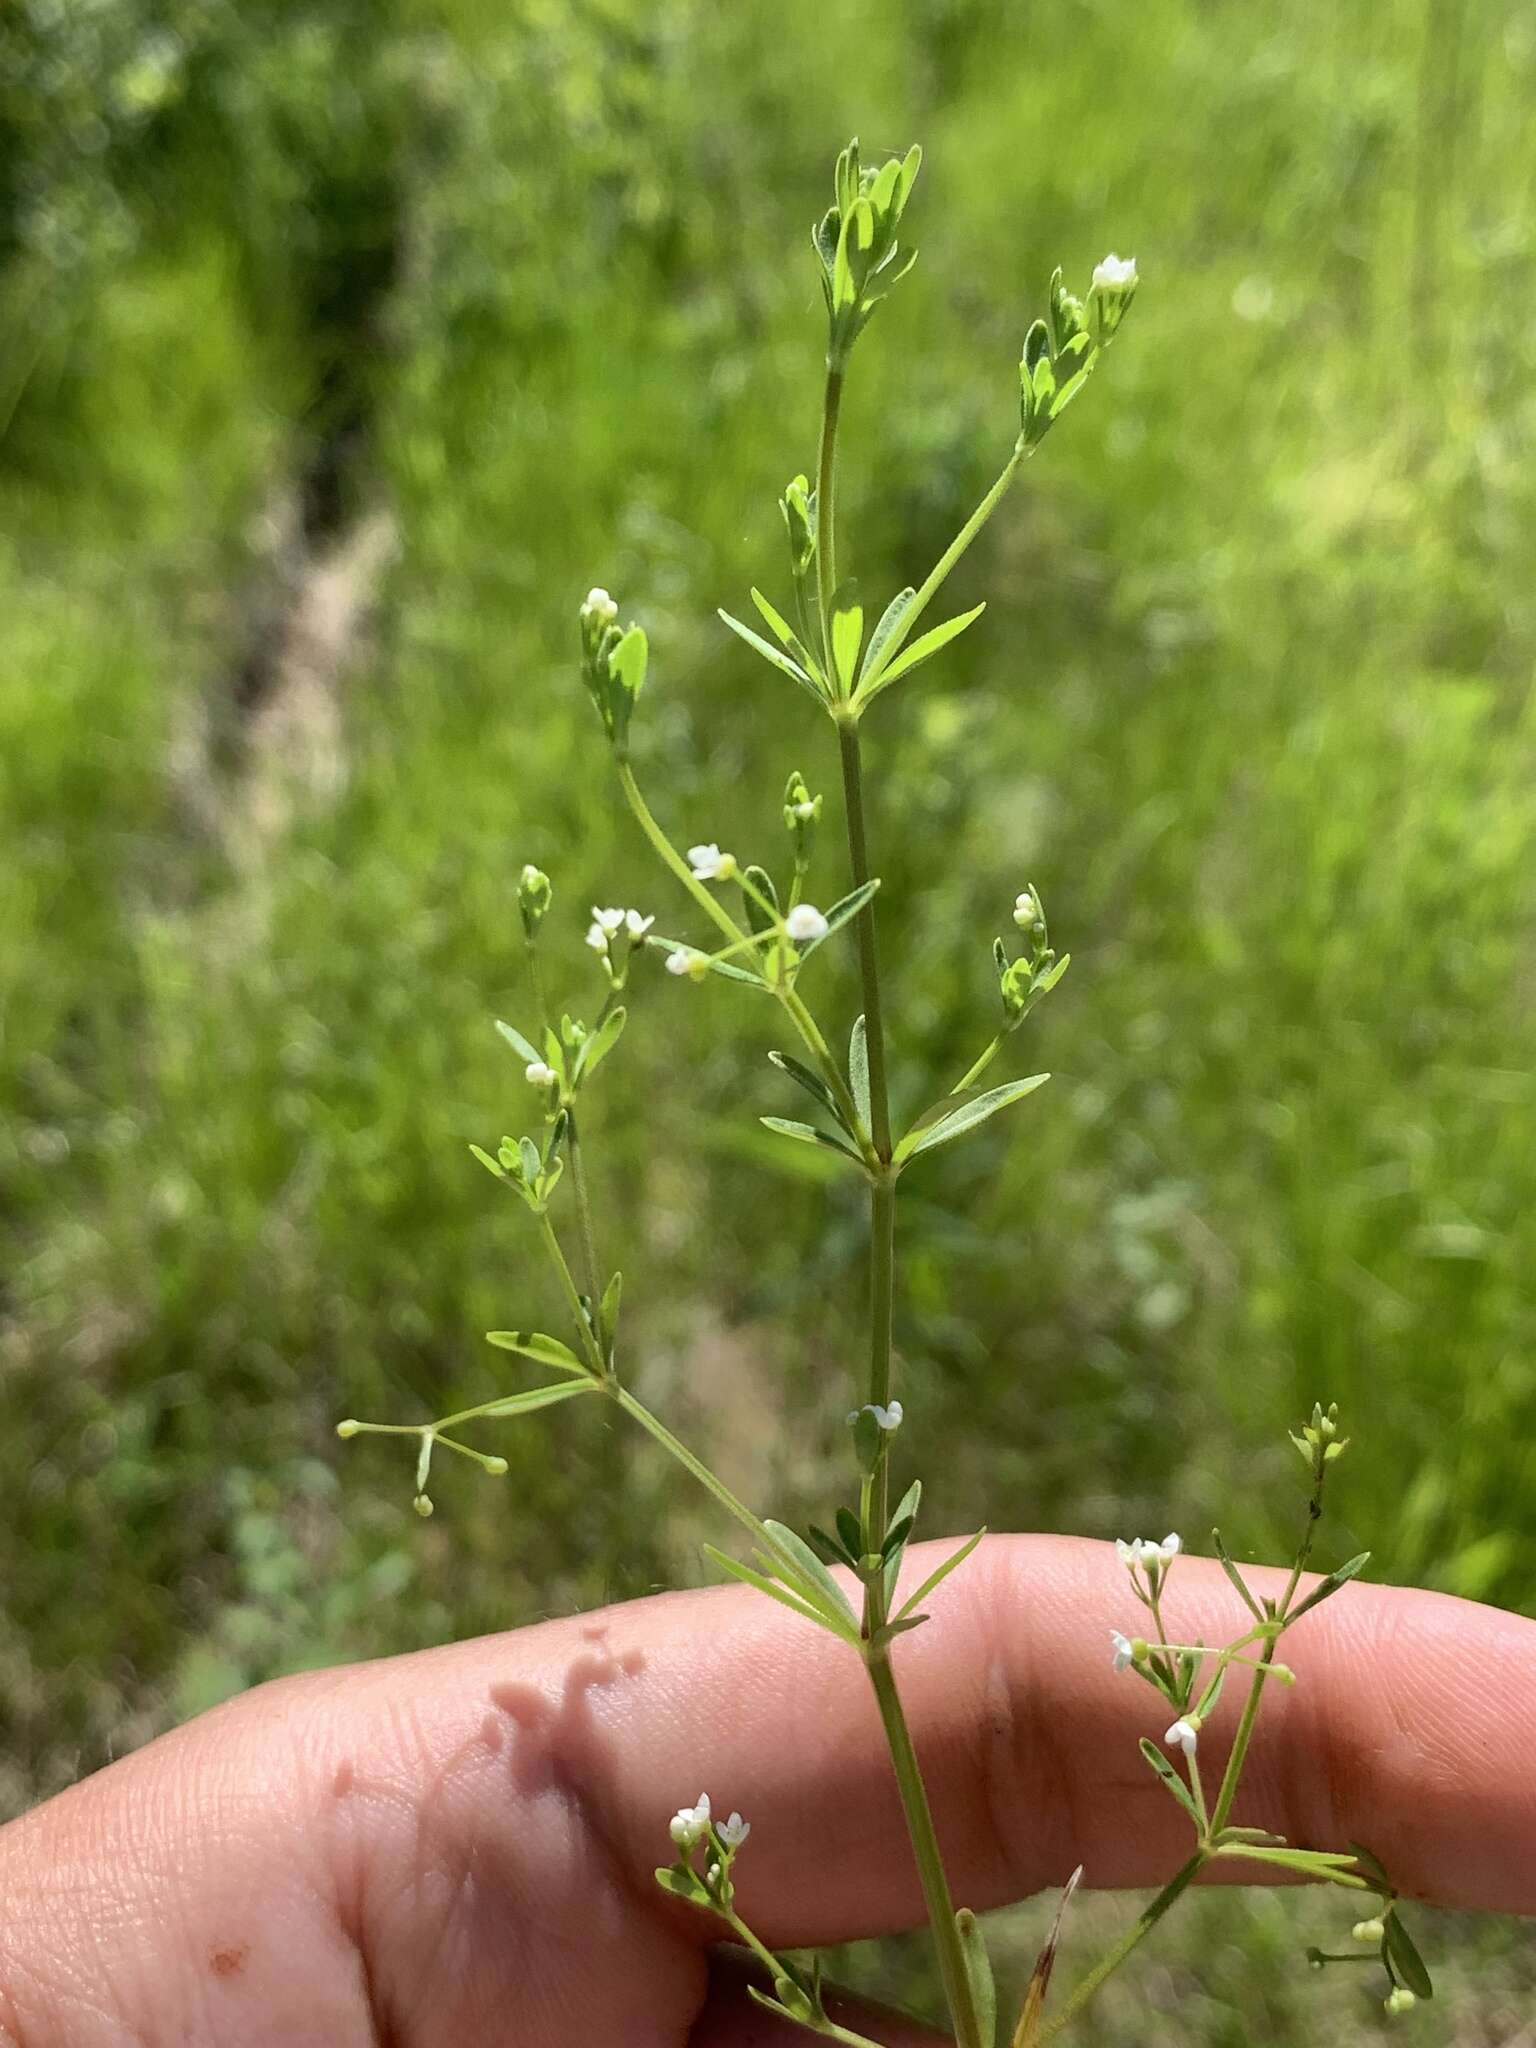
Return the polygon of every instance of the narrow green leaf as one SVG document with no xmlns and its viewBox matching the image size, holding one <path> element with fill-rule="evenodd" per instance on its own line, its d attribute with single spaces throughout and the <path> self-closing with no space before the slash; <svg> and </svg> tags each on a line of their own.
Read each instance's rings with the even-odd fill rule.
<svg viewBox="0 0 1536 2048">
<path fill-rule="evenodd" d="M 858 1518 L 848 1507 L 839 1507 L 836 1512 L 836 1523 L 839 1535 L 850 1558 L 857 1559 L 862 1550 L 863 1532 Z"/>
<path fill-rule="evenodd" d="M 887 1527 L 886 1542 L 889 1543 L 892 1531 L 902 1522 L 912 1523 L 916 1519 L 920 1506 L 922 1494 L 922 1480 L 914 1480 L 900 1500 L 890 1517 Z"/>
<path fill-rule="evenodd" d="M 934 1571 L 904 1603 L 896 1619 L 901 1620 L 921 1605 L 944 1580 L 969 1558 L 987 1532 L 984 1526 L 972 1536 Z"/>
<path fill-rule="evenodd" d="M 754 603 L 767 624 L 809 678 L 819 683 L 821 679 L 819 665 L 796 632 L 764 595 L 754 587 L 750 593 Z"/>
<path fill-rule="evenodd" d="M 851 1091 L 860 1117 L 866 1130 L 871 1126 L 871 1106 L 866 1021 L 862 1012 L 855 1020 L 850 1040 L 849 1057 L 849 1075 Z"/>
<path fill-rule="evenodd" d="M 880 662 L 916 596 L 915 588 L 908 586 L 895 595 L 878 621 L 870 637 L 860 669 L 860 680 L 878 676 Z"/>
<path fill-rule="evenodd" d="M 613 1048 L 624 1028 L 627 1017 L 626 1009 L 621 1005 L 612 1010 L 601 1027 L 584 1041 L 576 1057 L 574 1068 L 576 1077 L 589 1076 Z"/>
<path fill-rule="evenodd" d="M 857 1568 L 857 1556 L 849 1553 L 841 1540 L 815 1524 L 809 1524 L 807 1531 L 808 1540 L 818 1556 L 828 1564 L 837 1563 L 853 1568 Z"/>
<path fill-rule="evenodd" d="M 951 1141 L 992 1116 L 998 1111 L 1032 1092 L 1050 1078 L 1048 1074 L 1038 1074 L 995 1087 L 965 1101 L 958 1107 L 925 1127 L 921 1122 L 905 1135 L 896 1149 L 895 1158 L 899 1162 Z"/>
<path fill-rule="evenodd" d="M 1288 1625 L 1329 1597 L 1361 1572 L 1370 1561 L 1371 1552 L 1358 1554 L 1325 1576 L 1305 1599 L 1292 1609 L 1285 1618 Z"/>
<path fill-rule="evenodd" d="M 1156 1774 L 1196 1826 L 1203 1833 L 1205 1824 L 1193 1794 L 1168 1757 L 1163 1754 L 1149 1738 L 1142 1737 L 1139 1746 L 1142 1754 Z"/>
<path fill-rule="evenodd" d="M 767 1056 L 772 1064 L 791 1078 L 817 1101 L 841 1124 L 842 1120 L 837 1107 L 836 1099 L 827 1085 L 812 1069 L 792 1055 L 771 1049 Z"/>
<path fill-rule="evenodd" d="M 1218 1854 L 1294 1871 L 1318 1881 L 1335 1883 L 1351 1889 L 1369 1889 L 1364 1880 L 1353 1874 L 1347 1867 L 1354 1859 L 1350 1856 L 1291 1848 L 1273 1848 L 1235 1843 L 1219 1848 Z"/>
<path fill-rule="evenodd" d="M 588 1369 L 574 1350 L 555 1337 L 532 1331 L 498 1330 L 486 1333 L 486 1341 L 497 1348 L 518 1354 L 564 1371 L 586 1375 Z"/>
<path fill-rule="evenodd" d="M 499 1180 L 506 1181 L 508 1176 L 500 1163 L 478 1144 L 470 1143 L 469 1149 L 474 1157 Z"/>
<path fill-rule="evenodd" d="M 808 692 L 818 704 L 826 703 L 824 692 L 800 666 L 786 654 L 773 646 L 750 628 L 721 609 L 718 615 L 738 636 L 773 666 L 788 676 Z"/>
<path fill-rule="evenodd" d="M 611 1357 L 616 1338 L 622 1292 L 622 1272 L 616 1271 L 604 1291 L 600 1302 L 599 1318 L 605 1354 Z"/>
<path fill-rule="evenodd" d="M 955 1913 L 955 1923 L 974 2003 L 982 2048 L 996 2048 L 997 2002 L 994 1976 L 984 1937 L 975 1913 L 966 1907 Z"/>
<path fill-rule="evenodd" d="M 1386 1950 L 1396 1974 L 1419 1999 L 1432 2000 L 1434 1995 L 1433 1984 L 1428 1970 L 1416 1946 L 1394 1907 L 1386 1916 L 1384 1926 Z"/>
<path fill-rule="evenodd" d="M 1218 1558 L 1226 1575 L 1249 1609 L 1261 1623 L 1267 1618 L 1254 1595 L 1250 1592 L 1239 1571 L 1226 1549 L 1219 1530 L 1213 1529 L 1212 1540 Z"/>
<path fill-rule="evenodd" d="M 858 659 L 863 637 L 863 609 L 856 602 L 834 612 L 831 627 L 832 656 L 837 677 L 842 693 L 847 696 L 852 690 L 858 670 Z"/>
<path fill-rule="evenodd" d="M 644 684 L 648 658 L 648 643 L 644 632 L 639 626 L 632 626 L 624 634 L 609 657 L 609 671 L 621 680 L 632 697 L 638 697 Z"/>
<path fill-rule="evenodd" d="M 1220 1667 L 1204 1690 L 1195 1708 L 1196 1715 L 1203 1721 L 1206 1716 L 1213 1712 L 1218 1703 L 1225 1680 L 1227 1667 Z"/>
<path fill-rule="evenodd" d="M 829 1149 L 862 1169 L 863 1161 L 849 1147 L 833 1136 L 810 1125 L 793 1120 L 763 1115 L 758 1120 L 764 1127 L 780 1135 Z"/>
<path fill-rule="evenodd" d="M 708 1907 L 710 1903 L 708 1891 L 701 1877 L 686 1865 L 657 1867 L 654 1872 L 655 1883 L 664 1891 L 698 1905 Z"/>
<path fill-rule="evenodd" d="M 772 1538 L 776 1547 L 807 1581 L 806 1595 L 815 1589 L 826 1603 L 829 1616 L 838 1616 L 857 1632 L 855 1616 L 846 1595 L 826 1567 L 796 1531 L 779 1522 L 765 1518 L 763 1526 Z"/>
<path fill-rule="evenodd" d="M 884 669 L 871 672 L 860 684 L 857 701 L 864 703 L 938 652 L 977 619 L 985 608 L 983 603 L 942 623 L 903 648 Z"/>
<path fill-rule="evenodd" d="M 475 1420 L 496 1419 L 527 1413 L 577 1397 L 597 1392 L 597 1382 L 585 1372 L 580 1379 L 570 1379 L 535 1388 L 479 1408 Z"/>
<path fill-rule="evenodd" d="M 729 1575 L 763 1593 L 802 1617 L 822 1627 L 829 1627 L 828 1619 L 801 1596 L 763 1573 L 729 1556 L 708 1543 L 703 1546 L 704 1554 L 718 1567 Z"/>
<path fill-rule="evenodd" d="M 519 1032 L 508 1022 L 498 1019 L 495 1028 L 525 1064 L 533 1064 L 543 1061 L 543 1055 Z"/>
</svg>

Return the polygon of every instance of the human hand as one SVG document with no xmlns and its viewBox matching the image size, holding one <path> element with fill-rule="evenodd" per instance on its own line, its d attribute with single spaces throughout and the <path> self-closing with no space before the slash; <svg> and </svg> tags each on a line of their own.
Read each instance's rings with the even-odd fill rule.
<svg viewBox="0 0 1536 2048">
<path fill-rule="evenodd" d="M 10 2048 L 116 2048 L 129 2042 L 210 2042 L 221 2048 L 573 2048 L 778 2048 L 808 2037 L 749 2004 L 741 1969 L 712 1949 L 718 1924 L 659 1892 L 650 1872 L 669 1858 L 668 1817 L 704 1790 L 754 1824 L 736 1873 L 743 1916 L 772 1946 L 809 1946 L 919 1925 L 923 1907 L 873 1703 L 846 1648 L 741 1588 L 660 1597 L 416 1655 L 278 1681 L 197 1719 L 0 1831 L 0 2044 Z M 1187 1852 L 1178 1813 L 1136 1754 L 1137 1735 L 1157 1732 L 1157 1700 L 1110 1668 L 1106 1628 L 1124 1612 L 1124 1574 L 1108 1547 L 1059 1537 L 991 1538 L 933 1602 L 933 1620 L 898 1645 L 899 1672 L 958 1899 L 980 1910 L 1062 1881 L 1080 1861 L 1090 1885 L 1155 1886 Z M 1536 1911 L 1536 1623 L 1440 1595 L 1352 1585 L 1297 1624 L 1285 1647 L 1299 1684 L 1267 1701 L 1238 1817 L 1307 1844 L 1369 1843 L 1406 1896 L 1515 1913 Z M 1219 1640 L 1235 1597 L 1216 1566 L 1186 1558 L 1168 1603 L 1187 1635 Z M 942 2038 L 850 2004 L 838 2016 L 898 2048 Z M 1232 1722 L 1224 1708 L 1201 1741 L 1219 1754 Z M 907 1566 L 919 1579 L 944 1550 L 926 1545 Z"/>
</svg>

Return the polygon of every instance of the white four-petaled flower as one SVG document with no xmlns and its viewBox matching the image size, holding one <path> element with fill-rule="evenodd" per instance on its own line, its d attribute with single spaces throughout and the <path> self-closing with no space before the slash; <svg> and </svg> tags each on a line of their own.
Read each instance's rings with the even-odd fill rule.
<svg viewBox="0 0 1536 2048">
<path fill-rule="evenodd" d="M 702 1837 L 711 1819 L 711 1803 L 708 1793 L 701 1793 L 696 1806 L 680 1808 L 669 1823 L 669 1830 L 673 1841 L 681 1848 L 692 1849 Z"/>
<path fill-rule="evenodd" d="M 1092 274 L 1092 284 L 1103 289 L 1124 290 L 1134 286 L 1137 281 L 1137 270 L 1135 257 L 1121 259 L 1117 254 L 1109 253 L 1095 268 Z"/>
<path fill-rule="evenodd" d="M 1130 1639 L 1116 1629 L 1110 1629 L 1113 1669 L 1117 1672 L 1122 1672 L 1134 1662 L 1134 1652 Z"/>
<path fill-rule="evenodd" d="M 548 1086 L 556 1082 L 557 1078 L 555 1071 L 543 1060 L 535 1060 L 525 1066 L 525 1077 L 528 1082 L 536 1086 Z"/>
<path fill-rule="evenodd" d="M 788 937 L 798 945 L 818 941 L 826 936 L 829 922 L 819 909 L 808 903 L 801 903 L 791 908 L 785 919 L 785 930 Z"/>
<path fill-rule="evenodd" d="M 904 1413 L 902 1403 L 898 1400 L 893 1400 L 887 1405 L 871 1403 L 861 1409 L 849 1412 L 848 1419 L 850 1424 L 856 1423 L 863 1412 L 871 1413 L 877 1425 L 882 1431 L 893 1432 L 902 1424 Z"/>
<path fill-rule="evenodd" d="M 1200 1724 L 1196 1717 L 1179 1717 L 1166 1731 L 1164 1740 L 1171 1747 L 1181 1748 L 1187 1757 L 1193 1757 L 1196 1751 Z"/>
<path fill-rule="evenodd" d="M 693 949 L 681 947 L 668 953 L 665 964 L 668 972 L 674 975 L 698 978 L 707 966 L 706 956 Z"/>
<path fill-rule="evenodd" d="M 600 908 L 593 905 L 592 914 L 596 926 L 609 936 L 615 933 L 625 924 L 626 912 L 621 908 Z"/>
<path fill-rule="evenodd" d="M 742 1817 L 740 1813 L 733 1810 L 728 1819 L 718 1825 L 717 1832 L 723 1845 L 730 1851 L 738 1850 L 746 1840 L 751 1830 L 751 1824 Z"/>
<path fill-rule="evenodd" d="M 654 916 L 643 916 L 638 910 L 631 908 L 624 912 L 625 927 L 631 940 L 638 941 L 648 932 L 655 922 Z"/>
<path fill-rule="evenodd" d="M 608 951 L 609 935 L 598 922 L 594 922 L 589 926 L 584 942 L 595 951 L 604 952 Z"/>
<path fill-rule="evenodd" d="M 1138 1538 L 1128 1542 L 1118 1538 L 1115 1547 L 1118 1560 L 1133 1572 L 1138 1566 L 1166 1570 L 1181 1550 L 1181 1538 L 1171 1531 L 1162 1542 Z"/>
<path fill-rule="evenodd" d="M 735 872 L 736 864 L 734 857 L 720 848 L 718 844 L 712 842 L 697 845 L 688 849 L 688 857 L 694 878 L 700 881 L 728 880 Z"/>
</svg>

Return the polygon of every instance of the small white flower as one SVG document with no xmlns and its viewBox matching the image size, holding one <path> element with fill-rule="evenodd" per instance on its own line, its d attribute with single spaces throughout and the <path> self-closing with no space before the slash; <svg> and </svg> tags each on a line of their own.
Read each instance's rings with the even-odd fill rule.
<svg viewBox="0 0 1536 2048">
<path fill-rule="evenodd" d="M 589 591 L 582 607 L 583 612 L 599 619 L 605 624 L 611 624 L 618 616 L 618 606 L 606 589 L 598 586 Z"/>
<path fill-rule="evenodd" d="M 599 923 L 595 922 L 589 926 L 584 942 L 595 951 L 602 953 L 608 952 L 609 936 Z"/>
<path fill-rule="evenodd" d="M 546 1087 L 555 1083 L 557 1078 L 555 1071 L 544 1061 L 536 1060 L 525 1066 L 525 1079 L 532 1085 Z"/>
<path fill-rule="evenodd" d="M 711 1803 L 708 1793 L 701 1793 L 696 1806 L 680 1808 L 669 1824 L 670 1837 L 681 1849 L 693 1849 L 702 1837 L 711 1819 Z"/>
<path fill-rule="evenodd" d="M 723 851 L 716 843 L 711 842 L 694 846 L 688 850 L 688 858 L 695 879 L 701 881 L 727 880 L 736 872 L 736 862 L 732 855 Z"/>
<path fill-rule="evenodd" d="M 739 1812 L 733 1810 L 728 1819 L 719 1824 L 717 1832 L 723 1845 L 730 1851 L 738 1850 L 744 1843 L 751 1831 L 751 1824 L 742 1818 Z"/>
<path fill-rule="evenodd" d="M 1181 1550 L 1181 1539 L 1177 1533 L 1169 1532 L 1160 1545 L 1147 1541 L 1144 1546 L 1145 1561 L 1158 1564 L 1163 1569 L 1168 1568 Z"/>
<path fill-rule="evenodd" d="M 792 807 L 794 817 L 801 822 L 808 822 L 816 818 L 816 804 L 814 800 L 803 800 Z"/>
<path fill-rule="evenodd" d="M 900 1400 L 894 1400 L 887 1405 L 866 1404 L 863 1408 L 850 1412 L 847 1419 L 850 1424 L 855 1424 L 863 1413 L 871 1413 L 881 1431 L 892 1432 L 901 1426 L 905 1414 Z"/>
<path fill-rule="evenodd" d="M 698 975 L 706 957 L 693 949 L 679 948 L 668 953 L 665 964 L 667 972 L 680 977 Z"/>
<path fill-rule="evenodd" d="M 785 930 L 788 937 L 797 944 L 804 944 L 820 940 L 825 937 L 828 930 L 828 921 L 818 908 L 808 903 L 800 903 L 790 910 L 785 919 Z"/>
<path fill-rule="evenodd" d="M 1140 1566 L 1149 1570 L 1166 1571 L 1181 1550 L 1181 1538 L 1171 1531 L 1162 1543 L 1140 1537 L 1129 1542 L 1117 1539 L 1115 1547 L 1118 1560 L 1133 1572 Z"/>
<path fill-rule="evenodd" d="M 1132 258 L 1123 259 L 1111 252 L 1095 268 L 1092 274 L 1092 284 L 1102 289 L 1124 290 L 1134 286 L 1137 281 L 1136 259 Z"/>
<path fill-rule="evenodd" d="M 631 941 L 638 941 L 648 932 L 655 922 L 654 916 L 644 916 L 637 910 L 632 908 L 624 911 L 624 924 Z"/>
<path fill-rule="evenodd" d="M 1039 905 L 1032 891 L 1027 890 L 1018 894 L 1013 914 L 1013 920 L 1018 927 L 1027 928 L 1038 920 L 1039 914 Z"/>
<path fill-rule="evenodd" d="M 1181 1748 L 1187 1757 L 1194 1757 L 1197 1747 L 1199 1731 L 1199 1721 L 1194 1717 L 1180 1717 L 1165 1732 L 1164 1740 L 1169 1746 Z"/>
<path fill-rule="evenodd" d="M 1135 1660 L 1131 1640 L 1118 1630 L 1110 1629 L 1113 1668 L 1117 1673 L 1126 1670 Z"/>
<path fill-rule="evenodd" d="M 593 905 L 592 914 L 595 925 L 608 935 L 614 934 L 625 924 L 626 914 L 622 908 L 600 908 Z"/>
</svg>

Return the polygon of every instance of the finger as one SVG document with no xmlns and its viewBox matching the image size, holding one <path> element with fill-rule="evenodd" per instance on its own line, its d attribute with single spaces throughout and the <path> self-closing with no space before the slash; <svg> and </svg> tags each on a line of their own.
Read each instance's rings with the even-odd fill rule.
<svg viewBox="0 0 1536 2048">
<path fill-rule="evenodd" d="M 770 2014 L 748 1996 L 748 1984 L 767 1989 L 766 1974 L 751 1968 L 734 1952 L 722 1952 L 711 1958 L 709 1993 L 703 2013 L 689 2039 L 689 2048 L 801 2048 L 811 2038 L 803 2027 Z M 837 2022 L 885 2048 L 954 2048 L 950 2038 L 886 2007 L 876 2005 L 828 1988 L 824 1996 L 828 2013 Z"/>
<path fill-rule="evenodd" d="M 514 1639 L 442 1652 L 444 1720 L 454 1726 L 460 1687 L 488 1698 L 508 1727 L 514 1772 L 526 1783 L 552 1771 L 573 1787 L 638 1877 L 669 1853 L 664 1830 L 671 1809 L 708 1789 L 720 1811 L 737 1806 L 755 1825 L 740 1867 L 742 1897 L 767 1938 L 781 1946 L 841 1939 L 917 1923 L 923 1908 L 878 1720 L 848 1648 L 758 1598 L 733 1588 L 666 1597 Z M 1139 1616 L 1112 1549 L 1068 1538 L 993 1538 L 939 1594 L 930 1624 L 897 1642 L 896 1665 L 959 1899 L 980 1909 L 1063 1880 L 1082 1861 L 1090 1885 L 1141 1886 L 1162 1882 L 1189 1851 L 1189 1826 L 1136 1751 L 1139 1736 L 1162 1737 L 1168 1710 L 1144 1682 L 1110 1668 L 1107 1627 Z M 1354 1584 L 1302 1620 L 1285 1641 L 1296 1687 L 1269 1686 L 1236 1817 L 1308 1846 L 1369 1845 L 1405 1891 L 1460 1906 L 1536 1911 L 1536 1777 L 1527 1734 L 1536 1719 L 1536 1623 L 1444 1596 Z M 1216 1565 L 1181 1559 L 1164 1612 L 1183 1640 L 1223 1641 L 1244 1629 L 1245 1613 Z M 1207 1779 L 1219 1772 L 1239 1704 L 1232 1687 L 1201 1742 Z M 1280 1574 L 1255 1572 L 1256 1588 L 1279 1592 Z M 497 1679 L 512 1658 L 536 1676 Z M 384 1666 L 373 1680 L 384 1691 L 403 1683 Z M 932 1569 L 933 1546 L 911 1568 Z"/>
</svg>

